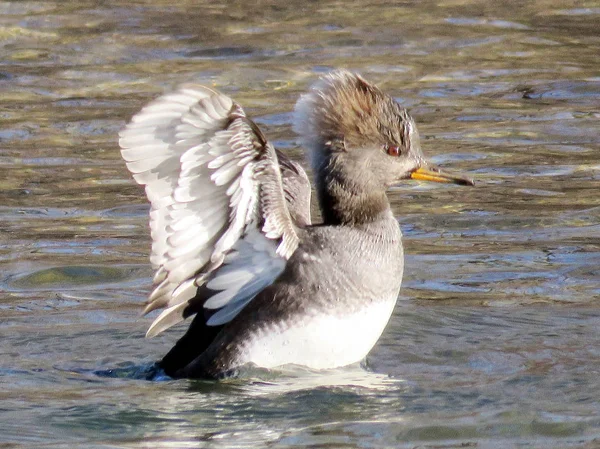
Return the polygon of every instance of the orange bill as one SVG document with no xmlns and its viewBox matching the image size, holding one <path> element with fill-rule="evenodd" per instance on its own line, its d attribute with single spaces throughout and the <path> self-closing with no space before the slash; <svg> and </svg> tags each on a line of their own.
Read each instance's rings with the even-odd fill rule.
<svg viewBox="0 0 600 449">
<path fill-rule="evenodd" d="M 427 166 L 425 167 L 420 167 L 410 174 L 411 179 L 444 183 L 450 183 L 468 186 L 474 186 L 474 181 L 471 179 L 463 176 L 445 172 L 434 166 Z"/>
</svg>

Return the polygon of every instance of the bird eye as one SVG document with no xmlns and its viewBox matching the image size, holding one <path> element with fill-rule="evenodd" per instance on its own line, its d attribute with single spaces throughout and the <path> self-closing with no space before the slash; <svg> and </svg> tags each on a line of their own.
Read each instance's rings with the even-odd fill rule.
<svg viewBox="0 0 600 449">
<path fill-rule="evenodd" d="M 385 150 L 388 155 L 392 156 L 397 157 L 401 154 L 401 151 L 399 146 L 391 145 L 387 145 L 386 143 Z"/>
</svg>

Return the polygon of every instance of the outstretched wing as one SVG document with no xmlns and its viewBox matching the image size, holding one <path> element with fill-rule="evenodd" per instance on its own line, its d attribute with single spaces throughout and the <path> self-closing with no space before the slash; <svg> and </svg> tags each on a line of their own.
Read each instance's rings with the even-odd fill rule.
<svg viewBox="0 0 600 449">
<path fill-rule="evenodd" d="M 216 326 L 228 322 L 261 290 L 279 275 L 298 244 L 296 225 L 307 225 L 311 219 L 304 201 L 310 202 L 310 186 L 305 173 L 299 166 L 285 157 L 280 162 L 275 150 L 255 124 L 247 118 L 242 108 L 228 97 L 206 87 L 195 85 L 183 85 L 176 92 L 162 96 L 142 109 L 120 133 L 121 153 L 136 181 L 144 186 L 151 204 L 150 221 L 152 244 L 151 262 L 157 270 L 154 279 L 155 287 L 148 300 L 145 312 L 166 307 L 148 330 L 148 336 L 155 335 L 198 311 L 199 289 L 203 287 L 200 303 L 209 318 L 207 324 Z M 284 185 L 282 175 L 290 180 Z M 297 203 L 291 197 L 301 198 Z"/>
</svg>

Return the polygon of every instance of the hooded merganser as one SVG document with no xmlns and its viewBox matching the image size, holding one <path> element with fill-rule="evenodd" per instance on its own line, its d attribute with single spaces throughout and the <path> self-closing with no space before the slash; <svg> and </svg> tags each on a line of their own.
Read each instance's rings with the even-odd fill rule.
<svg viewBox="0 0 600 449">
<path fill-rule="evenodd" d="M 310 224 L 310 183 L 302 167 L 274 148 L 254 122 L 247 117 L 240 105 L 225 95 L 203 86 L 187 84 L 145 106 L 120 134 L 121 153 L 136 181 L 144 186 L 150 203 L 151 261 L 157 272 L 145 312 L 165 308 L 151 325 L 146 336 L 153 336 L 193 315 L 188 331 L 158 364 L 171 377 L 223 377 L 248 362 L 267 369 L 292 363 L 315 369 L 328 369 L 360 362 L 374 346 L 390 318 L 399 293 L 403 271 L 403 251 L 400 228 L 390 208 L 385 189 L 407 179 L 474 185 L 471 179 L 446 173 L 428 163 L 422 154 L 415 122 L 392 98 L 356 74 L 341 70 L 323 76 L 296 104 L 294 127 L 309 152 L 323 223 Z"/>
</svg>

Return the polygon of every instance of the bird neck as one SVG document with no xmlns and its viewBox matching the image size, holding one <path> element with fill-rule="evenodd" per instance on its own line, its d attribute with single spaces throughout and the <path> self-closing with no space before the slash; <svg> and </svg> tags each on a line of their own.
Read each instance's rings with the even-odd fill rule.
<svg viewBox="0 0 600 449">
<path fill-rule="evenodd" d="M 317 193 L 324 224 L 329 225 L 346 225 L 357 226 L 378 221 L 387 217 L 390 206 L 384 189 L 371 182 L 361 173 L 352 177 L 348 176 L 344 173 L 328 167 L 317 174 Z"/>
</svg>

